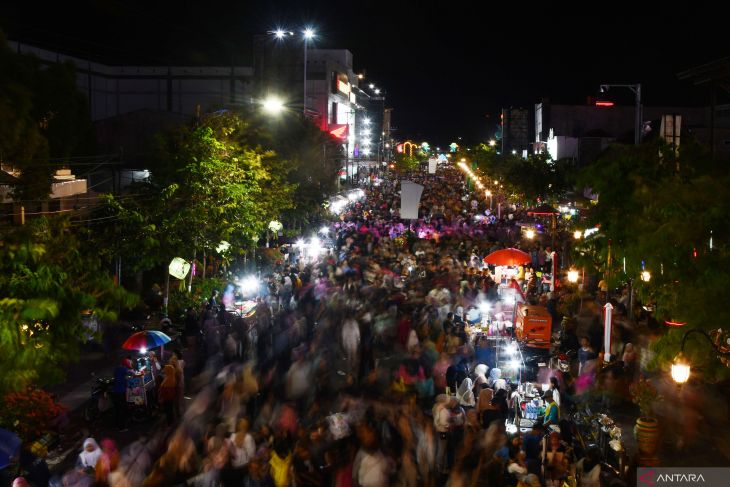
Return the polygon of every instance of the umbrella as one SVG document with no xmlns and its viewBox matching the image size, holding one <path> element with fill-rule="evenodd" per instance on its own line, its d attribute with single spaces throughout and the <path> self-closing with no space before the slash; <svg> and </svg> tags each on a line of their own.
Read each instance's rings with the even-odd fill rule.
<svg viewBox="0 0 730 487">
<path fill-rule="evenodd" d="M 508 248 L 493 252 L 484 258 L 484 262 L 488 264 L 503 266 L 515 266 L 531 262 L 531 258 L 530 255 L 520 250 L 513 248 Z"/>
<path fill-rule="evenodd" d="M 133 334 L 126 340 L 122 346 L 123 349 L 130 350 L 140 350 L 145 349 L 147 350 L 159 347 L 171 341 L 169 336 L 162 332 L 154 330 L 145 330 Z"/>
<path fill-rule="evenodd" d="M 21 443 L 20 438 L 12 432 L 4 429 L 0 428 L 0 469 L 3 469 L 9 465 L 10 465 L 10 458 L 18 456 Z"/>
</svg>

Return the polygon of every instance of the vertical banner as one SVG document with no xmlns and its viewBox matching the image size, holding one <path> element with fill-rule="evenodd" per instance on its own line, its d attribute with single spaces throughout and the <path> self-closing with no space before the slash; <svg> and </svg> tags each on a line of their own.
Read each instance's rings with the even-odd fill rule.
<svg viewBox="0 0 730 487">
<path fill-rule="evenodd" d="M 421 185 L 408 181 L 401 181 L 401 202 L 400 217 L 403 219 L 418 219 L 418 209 L 421 197 L 424 187 Z"/>
<path fill-rule="evenodd" d="M 604 362 L 610 362 L 611 356 L 611 344 L 612 322 L 612 316 L 613 306 L 610 302 L 603 306 L 605 310 L 604 321 Z"/>
<path fill-rule="evenodd" d="M 439 160 L 437 157 L 432 157 L 428 159 L 428 170 L 429 174 L 435 174 L 437 169 L 437 167 Z"/>
<path fill-rule="evenodd" d="M 551 272 L 550 291 L 555 291 L 555 285 L 557 273 L 558 271 L 557 254 L 554 250 L 551 254 Z"/>
</svg>

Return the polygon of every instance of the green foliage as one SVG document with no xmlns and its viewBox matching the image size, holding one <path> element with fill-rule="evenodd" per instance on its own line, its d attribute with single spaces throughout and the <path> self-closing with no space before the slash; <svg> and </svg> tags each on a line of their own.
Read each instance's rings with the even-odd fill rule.
<svg viewBox="0 0 730 487">
<path fill-rule="evenodd" d="M 476 163 L 479 169 L 491 180 L 499 180 L 503 187 L 501 191 L 515 201 L 521 201 L 534 206 L 538 200 L 543 201 L 554 202 L 564 197 L 567 191 L 571 189 L 573 184 L 574 160 L 567 160 L 551 161 L 548 154 L 529 154 L 526 160 L 516 155 L 508 154 L 498 154 L 496 149 L 485 144 L 480 144 L 467 153 L 459 156 Z"/>
<path fill-rule="evenodd" d="M 639 406 L 642 417 L 651 417 L 654 403 L 662 399 L 657 390 L 645 377 L 640 377 L 638 381 L 634 382 L 629 386 L 629 390 L 633 402 Z"/>
<path fill-rule="evenodd" d="M 6 44 L 4 37 L 0 34 L 0 122 L 0 159 L 5 163 L 10 163 L 23 172 L 20 178 L 21 184 L 14 188 L 14 197 L 21 199 L 37 200 L 45 198 L 50 192 L 52 177 L 56 166 L 50 163 L 50 157 L 66 162 L 69 156 L 90 145 L 91 126 L 86 99 L 76 88 L 73 65 L 57 64 L 46 68 L 35 56 L 13 53 Z"/>
<path fill-rule="evenodd" d="M 677 155 L 671 148 L 659 143 L 630 146 L 613 146 L 581 174 L 580 181 L 599 195 L 598 202 L 591 210 L 588 224 L 600 226 L 600 236 L 592 237 L 581 250 L 588 255 L 586 259 L 605 266 L 610 240 L 613 264 L 609 270 L 614 277 L 613 281 L 632 279 L 641 301 L 655 303 L 655 317 L 661 322 L 668 319 L 688 323 L 688 327 L 665 333 L 653 346 L 656 353 L 652 367 L 666 367 L 679 350 L 679 342 L 684 331 L 695 327 L 706 331 L 730 321 L 730 310 L 718 304 L 725 302 L 725 279 L 722 270 L 730 268 L 728 215 L 730 211 L 730 195 L 727 189 L 730 179 L 722 164 L 715 165 L 702 148 L 687 139 Z M 730 376 L 730 371 L 711 356 L 709 344 L 698 342 L 690 347 L 688 357 L 694 363 L 707 364 L 706 379 L 715 380 Z M 640 281 L 642 262 L 651 275 L 650 282 Z M 626 275 L 622 267 L 626 258 Z M 713 248 L 708 245 L 712 236 Z"/>
<path fill-rule="evenodd" d="M 421 161 L 417 155 L 411 156 L 405 153 L 397 153 L 394 159 L 395 169 L 400 173 L 408 173 L 418 169 Z"/>
<path fill-rule="evenodd" d="M 88 239 L 83 228 L 72 233 L 67 219 L 34 219 L 26 225 L 6 234 L 0 248 L 0 371 L 0 393 L 23 390 L 33 383 L 46 384 L 60 379 L 63 374 L 63 364 L 77 356 L 78 345 L 85 331 L 81 323 L 81 311 L 92 310 L 101 318 L 113 318 L 115 308 L 135 305 L 136 298 L 115 285 L 95 253 L 87 247 Z"/>
</svg>

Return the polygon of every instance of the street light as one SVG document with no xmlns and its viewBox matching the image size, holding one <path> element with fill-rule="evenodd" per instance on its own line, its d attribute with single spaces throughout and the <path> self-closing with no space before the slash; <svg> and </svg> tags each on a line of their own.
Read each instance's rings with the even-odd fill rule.
<svg viewBox="0 0 730 487">
<path fill-rule="evenodd" d="M 276 115 L 285 109 L 283 101 L 279 98 L 275 96 L 271 96 L 262 101 L 262 106 L 264 111 L 272 115 Z"/>
<path fill-rule="evenodd" d="M 709 334 L 702 330 L 698 329 L 691 329 L 684 334 L 681 342 L 680 351 L 675 357 L 671 369 L 671 375 L 673 380 L 680 385 L 687 382 L 689 378 L 691 370 L 690 362 L 684 354 L 684 350 L 687 337 L 693 333 L 698 333 L 707 339 L 717 354 L 717 356 L 724 365 L 730 366 L 730 348 L 727 347 L 730 345 L 730 338 L 726 332 L 723 333 L 722 329 L 714 330 Z"/>
<path fill-rule="evenodd" d="M 651 275 L 649 271 L 645 270 L 641 272 L 641 280 L 645 282 L 649 282 L 651 278 Z"/>
<path fill-rule="evenodd" d="M 599 88 L 600 93 L 604 93 L 608 91 L 610 87 L 622 87 L 630 89 L 635 95 L 635 145 L 639 145 L 641 141 L 642 109 L 641 104 L 641 83 L 635 84 L 601 84 Z"/>
<path fill-rule="evenodd" d="M 304 70 L 303 101 L 303 113 L 306 117 L 307 99 L 307 47 L 308 41 L 314 38 L 315 34 L 314 30 L 310 27 L 306 27 L 303 32 L 304 42 Z"/>
<path fill-rule="evenodd" d="M 576 230 L 573 235 L 576 240 L 577 240 L 581 239 L 582 235 L 582 232 L 580 230 Z"/>
<path fill-rule="evenodd" d="M 567 275 L 568 279 L 569 282 L 573 283 L 577 283 L 579 278 L 579 272 L 576 270 L 573 269 L 569 270 Z"/>
</svg>

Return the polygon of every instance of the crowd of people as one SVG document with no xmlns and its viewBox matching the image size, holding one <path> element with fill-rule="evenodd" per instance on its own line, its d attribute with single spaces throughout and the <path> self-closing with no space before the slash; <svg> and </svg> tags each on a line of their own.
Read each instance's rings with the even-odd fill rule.
<svg viewBox="0 0 730 487">
<path fill-rule="evenodd" d="M 518 217 L 495 219 L 485 201 L 476 200 L 460 173 L 447 167 L 435 175 L 414 176 L 425 188 L 417 221 L 400 220 L 397 182 L 389 181 L 368 189 L 365 198 L 346 207 L 331 227 L 333 248 L 314 260 L 293 253 L 277 264 L 261 287 L 255 312 L 247 318 L 219 314 L 217 293 L 199 310 L 189 310 L 185 325 L 188 347 L 196 350 L 201 365 L 185 364 L 177 354 L 163 358 L 160 386 L 156 393 L 169 427 L 142 438 L 119 451 L 111 440 L 86 439 L 75 468 L 64 476 L 60 485 L 161 486 L 389 486 L 520 486 L 561 485 L 570 479 L 583 487 L 599 486 L 600 452 L 593 447 L 577 452 L 560 426 L 568 413 L 560 411 L 578 395 L 574 381 L 554 379 L 544 397 L 547 408 L 530 432 L 507 431 L 506 424 L 515 417 L 517 382 L 499 368 L 491 343 L 473 330 L 473 311 L 484 301 L 499 306 L 499 278 L 482 260 L 490 252 L 520 242 Z M 535 300 L 555 299 L 540 286 L 530 283 L 539 269 L 545 269 L 549 249 L 534 247 L 534 262 L 523 267 L 520 285 Z M 588 342 L 578 350 L 581 378 L 590 373 L 597 356 Z"/>
</svg>

